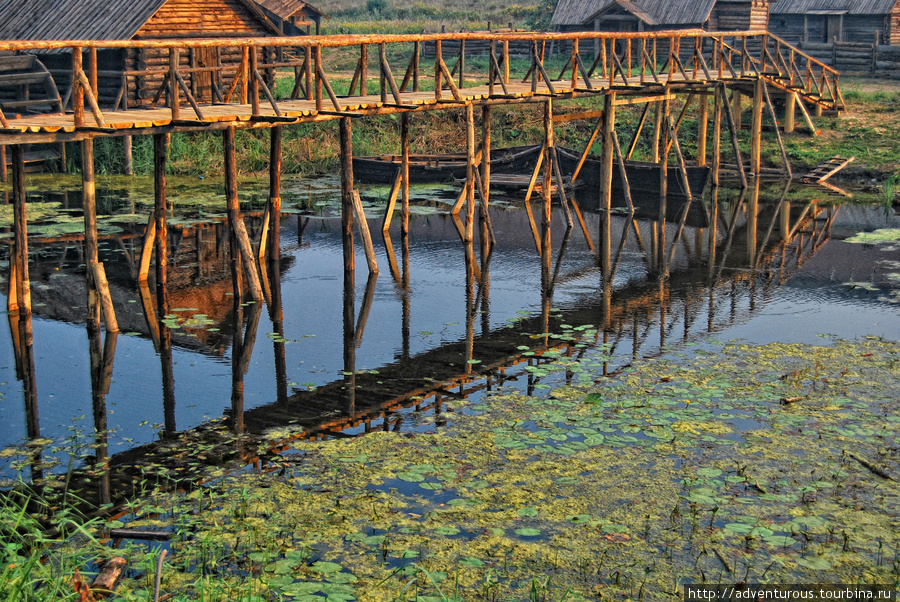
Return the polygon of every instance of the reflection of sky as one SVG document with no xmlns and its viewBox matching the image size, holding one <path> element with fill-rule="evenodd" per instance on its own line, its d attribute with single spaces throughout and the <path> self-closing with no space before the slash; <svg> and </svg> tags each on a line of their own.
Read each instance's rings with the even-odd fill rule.
<svg viewBox="0 0 900 602">
<path fill-rule="evenodd" d="M 845 243 L 832 241 L 783 286 L 768 287 L 766 295 L 756 298 L 752 312 L 745 288 L 735 303 L 737 317 L 733 325 L 720 329 L 716 336 L 726 339 L 741 338 L 756 342 L 783 341 L 820 342 L 819 332 L 848 337 L 877 334 L 900 340 L 898 306 L 877 301 L 843 285 L 837 266 L 846 256 Z M 296 244 L 296 218 L 285 217 L 281 242 L 294 261 L 282 277 L 287 379 L 291 386 L 322 385 L 339 379 L 342 368 L 342 257 L 337 220 L 311 221 L 300 248 Z M 443 217 L 415 215 L 410 245 L 410 352 L 412 356 L 465 337 L 465 266 L 463 249 L 452 223 Z M 36 317 L 34 324 L 34 343 L 41 436 L 64 440 L 74 427 L 89 436 L 93 428 L 86 327 Z M 149 338 L 119 335 L 112 384 L 107 398 L 108 426 L 114 431 L 110 453 L 154 440 L 163 416 L 160 363 Z M 474 322 L 477 336 L 486 322 L 493 331 L 524 312 L 533 316 L 540 311 L 540 266 L 523 211 L 494 211 L 493 218 L 499 243 L 491 258 L 489 302 Z M 231 360 L 175 348 L 174 361 L 177 429 L 186 429 L 223 415 L 231 397 Z M 356 363 L 357 370 L 377 369 L 396 360 L 402 347 L 402 295 L 392 278 L 378 231 L 381 220 L 370 220 L 381 270 Z M 552 305 L 573 309 L 586 301 L 595 306 L 600 276 L 579 230 L 571 236 Z M 8 327 L 0 330 L 0 448 L 19 442 L 26 435 L 26 420 Z M 252 360 L 244 380 L 245 410 L 273 403 L 276 393 L 272 325 L 265 310 L 260 320 Z M 858 209 L 843 214 L 835 229 L 851 232 L 857 222 L 866 228 L 888 227 L 897 220 Z M 617 276 L 616 289 L 622 289 L 643 278 L 643 260 L 631 242 Z M 367 273 L 361 245 L 357 240 L 356 309 L 363 303 Z M 855 246 L 851 250 L 873 266 L 876 258 L 898 259 L 897 253 L 886 254 L 876 248 Z M 590 230 L 597 232 L 596 215 L 587 215 Z M 393 241 L 399 257 L 399 234 L 393 233 Z M 554 232 L 555 247 L 562 235 Z"/>
</svg>

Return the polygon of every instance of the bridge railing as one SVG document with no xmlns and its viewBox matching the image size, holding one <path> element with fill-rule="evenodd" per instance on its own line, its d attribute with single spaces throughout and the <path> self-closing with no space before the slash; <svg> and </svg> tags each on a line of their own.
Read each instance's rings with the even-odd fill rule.
<svg viewBox="0 0 900 602">
<path fill-rule="evenodd" d="M 385 106 L 410 107 L 409 93 L 431 92 L 436 101 L 460 101 L 465 87 L 487 85 L 490 95 L 509 95 L 512 82 L 530 83 L 532 92 L 555 93 L 561 89 L 588 91 L 639 84 L 708 81 L 761 75 L 821 99 L 840 101 L 837 72 L 766 32 L 705 32 L 698 29 L 647 33 L 617 33 L 583 32 L 559 33 L 484 32 L 406 35 L 353 35 L 276 38 L 107 41 L 54 41 L 0 42 L 0 50 L 40 53 L 60 50 L 71 54 L 71 85 L 67 94 L 76 127 L 106 126 L 104 108 L 148 108 L 167 105 L 174 121 L 209 121 L 209 105 L 235 103 L 249 105 L 252 116 L 278 120 L 287 100 L 313 101 L 316 112 L 352 113 L 357 98 L 377 96 Z M 98 51 L 153 53 L 155 63 L 145 68 L 116 71 L 98 64 Z M 98 77 L 118 79 L 120 87 L 112 102 L 101 102 Z M 358 48 L 358 59 L 348 69 L 347 48 Z M 513 55 L 510 46 L 529 48 L 527 56 Z M 275 89 L 279 79 L 288 81 L 290 91 Z M 433 57 L 425 58 L 423 44 L 433 49 Z M 467 52 L 467 43 L 479 53 Z"/>
</svg>

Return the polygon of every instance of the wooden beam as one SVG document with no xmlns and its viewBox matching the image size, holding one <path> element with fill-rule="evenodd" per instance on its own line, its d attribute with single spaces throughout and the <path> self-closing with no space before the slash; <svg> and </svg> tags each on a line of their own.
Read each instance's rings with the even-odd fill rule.
<svg viewBox="0 0 900 602">
<path fill-rule="evenodd" d="M 558 115 L 554 114 L 552 119 L 553 123 L 563 123 L 577 120 L 592 119 L 596 119 L 603 116 L 603 110 L 598 110 L 596 111 L 587 111 L 575 113 L 570 113 Z"/>
<path fill-rule="evenodd" d="M 28 255 L 26 205 L 25 171 L 24 148 L 20 145 L 11 146 L 12 156 L 14 219 L 14 242 L 13 257 L 10 262 L 11 266 L 11 271 L 15 270 L 15 276 L 10 277 L 10 291 L 15 293 L 16 299 L 15 303 L 10 302 L 9 307 L 11 311 L 17 310 L 21 314 L 31 314 L 31 300 Z"/>
</svg>

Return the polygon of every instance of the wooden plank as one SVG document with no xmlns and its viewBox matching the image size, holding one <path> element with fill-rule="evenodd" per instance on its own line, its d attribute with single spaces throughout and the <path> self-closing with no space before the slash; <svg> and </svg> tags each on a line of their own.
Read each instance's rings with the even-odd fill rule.
<svg viewBox="0 0 900 602">
<path fill-rule="evenodd" d="M 593 111 L 588 111 L 575 113 L 557 114 L 553 114 L 553 123 L 563 123 L 577 120 L 594 119 L 601 117 L 603 114 L 603 110 L 597 110 Z"/>
</svg>

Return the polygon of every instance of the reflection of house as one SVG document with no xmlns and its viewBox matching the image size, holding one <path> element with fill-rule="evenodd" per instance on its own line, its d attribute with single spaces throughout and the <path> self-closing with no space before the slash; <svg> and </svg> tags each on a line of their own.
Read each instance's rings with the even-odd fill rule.
<svg viewBox="0 0 900 602">
<path fill-rule="evenodd" d="M 321 31 L 321 21 L 324 15 L 320 10 L 301 0 L 255 0 L 263 12 L 279 29 L 285 35 L 311 35 L 313 25 L 315 29 L 315 35 L 319 35 Z"/>
<path fill-rule="evenodd" d="M 0 6 L 0 40 L 118 40 L 266 36 L 280 35 L 279 31 L 252 0 L 130 0 L 126 2 L 111 2 L 107 0 L 5 0 Z M 129 106 L 141 105 L 153 99 L 162 82 L 162 73 L 147 73 L 148 70 L 165 70 L 168 64 L 168 50 L 131 48 L 102 50 L 98 53 L 99 97 L 101 104 L 108 106 L 118 103 Z M 240 48 L 218 50 L 213 48 L 182 51 L 179 61 L 182 69 L 209 67 L 224 69 L 184 74 L 193 95 L 199 100 L 212 100 L 213 84 L 222 89 L 230 83 L 241 57 Z M 70 86 L 72 62 L 69 51 L 43 53 L 41 59 L 52 72 L 62 92 Z"/>
<path fill-rule="evenodd" d="M 587 30 L 621 32 L 656 31 L 660 30 L 698 28 L 717 31 L 766 29 L 769 11 L 770 0 L 568 0 L 560 0 L 552 19 L 551 23 L 562 31 L 582 31 Z"/>
<path fill-rule="evenodd" d="M 834 41 L 891 44 L 900 44 L 900 0 L 780 0 L 773 5 L 770 26 L 771 31 L 790 42 L 807 42 L 830 43 Z"/>
</svg>

